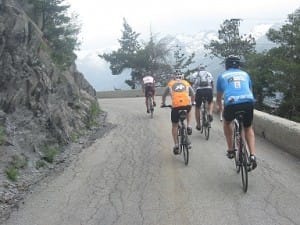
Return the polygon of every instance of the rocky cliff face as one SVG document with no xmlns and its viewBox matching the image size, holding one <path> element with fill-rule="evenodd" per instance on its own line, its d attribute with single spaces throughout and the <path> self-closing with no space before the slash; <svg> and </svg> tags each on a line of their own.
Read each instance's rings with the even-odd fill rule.
<svg viewBox="0 0 300 225">
<path fill-rule="evenodd" d="M 38 26 L 30 18 L 27 13 L 31 6 L 24 0 L 0 0 L 0 183 L 0 206 L 2 211 L 4 204 L 11 200 L 8 196 L 8 187 L 17 184 L 7 179 L 7 168 L 15 161 L 26 160 L 26 166 L 34 173 L 38 170 L 36 162 L 42 162 L 46 149 L 52 148 L 62 151 L 64 146 L 83 134 L 91 124 L 93 110 L 97 105 L 96 92 L 74 65 L 66 70 L 61 70 L 54 65 L 49 55 L 49 47 Z M 21 168 L 18 175 L 22 174 Z"/>
</svg>

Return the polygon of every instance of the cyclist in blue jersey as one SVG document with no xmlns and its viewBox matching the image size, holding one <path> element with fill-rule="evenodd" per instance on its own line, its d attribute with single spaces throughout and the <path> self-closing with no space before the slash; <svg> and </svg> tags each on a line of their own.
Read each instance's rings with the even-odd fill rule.
<svg viewBox="0 0 300 225">
<path fill-rule="evenodd" d="M 235 153 L 234 153 L 232 137 L 233 133 L 233 129 L 232 122 L 233 121 L 235 112 L 240 111 L 245 111 L 243 124 L 244 126 L 245 138 L 250 151 L 250 160 L 252 165 L 252 169 L 255 169 L 257 165 L 255 153 L 255 137 L 253 128 L 252 124 L 253 120 L 254 104 L 254 99 L 252 91 L 252 82 L 249 74 L 244 71 L 240 70 L 240 58 L 236 56 L 231 55 L 225 59 L 225 67 L 226 71 L 219 75 L 217 81 L 217 103 L 221 111 L 223 110 L 223 120 L 224 118 L 223 127 L 224 133 L 226 140 L 228 149 L 227 150 L 227 154 L 228 158 L 233 158 Z M 222 98 L 224 98 L 224 109 L 223 109 Z"/>
</svg>

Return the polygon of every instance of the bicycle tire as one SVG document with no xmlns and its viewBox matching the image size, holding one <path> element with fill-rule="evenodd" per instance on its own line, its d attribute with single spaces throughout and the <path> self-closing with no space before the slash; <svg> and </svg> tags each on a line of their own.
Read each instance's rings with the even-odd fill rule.
<svg viewBox="0 0 300 225">
<path fill-rule="evenodd" d="M 242 126 L 241 128 L 239 124 L 238 130 L 239 128 L 238 146 L 239 144 L 239 168 L 241 172 L 242 186 L 242 188 L 245 193 L 247 192 L 248 184 L 248 172 L 247 159 L 245 151 L 247 151 L 244 142 L 243 138 L 241 132 L 242 134 Z"/>
<path fill-rule="evenodd" d="M 182 148 L 183 154 L 185 165 L 188 165 L 189 159 L 189 150 L 187 144 L 183 144 L 182 146 L 181 144 Z"/>
<path fill-rule="evenodd" d="M 240 167 L 239 152 L 239 138 L 238 127 L 235 122 L 234 124 L 234 128 L 233 139 L 233 147 L 235 152 L 234 163 L 235 161 L 236 172 L 239 173 L 240 171 L 241 165 Z"/>
<path fill-rule="evenodd" d="M 177 131 L 177 141 L 179 148 L 179 155 L 181 152 L 181 146 L 180 148 L 181 144 L 181 140 L 182 142 L 181 137 L 181 128 L 182 127 L 178 126 Z"/>
<path fill-rule="evenodd" d="M 187 142 L 187 129 L 184 127 L 182 127 L 181 130 L 181 135 L 182 133 L 181 140 L 181 148 L 180 146 L 181 150 L 179 151 L 183 152 L 183 156 L 185 165 L 188 165 L 189 159 L 189 152 Z"/>
<path fill-rule="evenodd" d="M 202 114 L 201 128 L 200 133 L 201 131 L 201 135 L 202 134 L 205 128 L 206 119 L 205 118 L 205 112 L 203 109 L 201 116 Z"/>
<path fill-rule="evenodd" d="M 205 113 L 205 128 L 204 132 L 206 140 L 210 139 L 209 138 L 210 130 L 209 124 L 208 115 L 209 114 Z"/>
<path fill-rule="evenodd" d="M 150 111 L 150 118 L 153 118 L 154 109 L 153 104 L 152 97 L 150 96 L 148 96 L 147 100 L 148 108 Z"/>
<path fill-rule="evenodd" d="M 239 173 L 241 168 L 241 165 L 239 157 L 240 155 L 239 150 L 235 150 L 235 162 L 236 172 Z"/>
<path fill-rule="evenodd" d="M 246 194 L 248 187 L 248 166 L 247 159 L 246 155 L 244 151 L 245 151 L 244 147 L 242 148 L 244 149 L 241 153 L 242 157 L 240 158 L 242 159 L 241 172 L 242 182 L 243 190 Z"/>
</svg>

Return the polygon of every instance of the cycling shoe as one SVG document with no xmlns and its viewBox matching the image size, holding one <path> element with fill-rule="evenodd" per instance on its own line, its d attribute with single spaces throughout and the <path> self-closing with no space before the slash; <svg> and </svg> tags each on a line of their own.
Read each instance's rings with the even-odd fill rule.
<svg viewBox="0 0 300 225">
<path fill-rule="evenodd" d="M 179 153 L 179 148 L 176 144 L 173 148 L 173 151 L 174 155 L 178 155 Z"/>
<path fill-rule="evenodd" d="M 191 127 L 187 127 L 187 134 L 190 135 L 192 134 L 192 128 Z"/>
<path fill-rule="evenodd" d="M 251 167 L 249 167 L 253 170 L 257 167 L 257 163 L 255 155 L 250 155 L 250 159 Z"/>
<path fill-rule="evenodd" d="M 233 150 L 227 150 L 227 154 L 226 154 L 229 159 L 233 159 L 235 156 L 235 151 Z"/>
</svg>

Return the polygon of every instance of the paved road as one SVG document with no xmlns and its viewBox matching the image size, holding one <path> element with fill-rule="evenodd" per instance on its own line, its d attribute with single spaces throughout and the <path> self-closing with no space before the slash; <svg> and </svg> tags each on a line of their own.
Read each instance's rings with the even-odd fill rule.
<svg viewBox="0 0 300 225">
<path fill-rule="evenodd" d="M 249 188 L 246 194 L 242 192 L 240 176 L 236 174 L 232 161 L 225 157 L 225 144 L 220 121 L 214 119 L 211 137 L 207 142 L 195 129 L 191 139 L 193 144 L 190 164 L 186 167 L 181 156 L 172 155 L 171 127 L 169 118 L 170 110 L 157 108 L 153 120 L 146 114 L 143 103 L 143 98 L 129 98 L 127 99 L 99 99 L 102 109 L 108 112 L 108 121 L 117 126 L 85 151 L 81 153 L 79 158 L 60 175 L 40 185 L 11 216 L 6 225 L 188 225 L 300 225 L 300 161 L 261 139 L 257 137 L 258 161 L 258 168 L 249 174 Z"/>
</svg>

